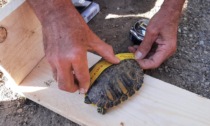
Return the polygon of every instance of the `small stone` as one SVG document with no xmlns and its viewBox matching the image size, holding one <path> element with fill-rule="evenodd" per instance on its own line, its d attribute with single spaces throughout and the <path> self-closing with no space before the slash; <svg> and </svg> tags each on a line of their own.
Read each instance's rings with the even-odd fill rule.
<svg viewBox="0 0 210 126">
<path fill-rule="evenodd" d="M 201 82 L 205 82 L 206 79 L 204 78 L 202 78 Z"/>
<path fill-rule="evenodd" d="M 204 51 L 204 54 L 208 54 L 208 51 Z"/>
<path fill-rule="evenodd" d="M 165 70 L 168 74 L 169 71 L 168 66 L 165 66 Z"/>
<path fill-rule="evenodd" d="M 117 7 L 117 10 L 120 10 L 120 7 Z"/>
<path fill-rule="evenodd" d="M 179 27 L 178 32 L 181 33 L 181 29 Z"/>
<path fill-rule="evenodd" d="M 162 68 L 157 68 L 161 71 L 164 69 Z"/>
<path fill-rule="evenodd" d="M 183 27 L 184 30 L 188 30 L 188 28 L 187 27 Z"/>
<path fill-rule="evenodd" d="M 206 82 L 203 84 L 208 85 L 210 84 L 210 82 Z"/>
<path fill-rule="evenodd" d="M 198 19 L 196 18 L 194 18 L 194 21 L 198 21 Z"/>
<path fill-rule="evenodd" d="M 204 41 L 201 40 L 199 43 L 200 45 L 204 45 Z"/>
<path fill-rule="evenodd" d="M 17 110 L 17 113 L 22 113 L 23 109 L 21 108 Z"/>
<path fill-rule="evenodd" d="M 26 118 L 25 117 L 24 122 L 27 122 L 28 118 Z"/>
<path fill-rule="evenodd" d="M 104 38 L 103 37 L 102 41 L 106 42 L 106 39 Z"/>
<path fill-rule="evenodd" d="M 189 34 L 189 37 L 192 38 L 193 36 L 193 34 Z"/>
<path fill-rule="evenodd" d="M 21 103 L 19 101 L 17 104 L 17 108 L 20 107 Z"/>
</svg>

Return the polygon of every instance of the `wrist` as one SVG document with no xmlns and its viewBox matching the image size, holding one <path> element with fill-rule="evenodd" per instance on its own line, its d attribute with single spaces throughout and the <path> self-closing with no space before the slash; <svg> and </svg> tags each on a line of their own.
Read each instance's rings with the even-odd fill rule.
<svg viewBox="0 0 210 126">
<path fill-rule="evenodd" d="M 37 1 L 32 0 L 28 0 L 29 3 L 34 10 L 43 27 L 47 26 L 53 23 L 55 24 L 57 22 L 61 21 L 65 21 L 65 20 L 69 22 L 75 17 L 77 17 L 79 14 L 72 3 L 68 0 L 55 0 L 52 2 L 47 2 L 43 0 Z"/>
<path fill-rule="evenodd" d="M 162 18 L 163 16 L 165 20 L 166 20 L 171 24 L 178 24 L 179 20 L 182 10 L 183 5 L 185 0 L 165 0 L 162 5 L 161 8 L 158 13 L 160 14 L 158 15 L 162 15 Z"/>
<path fill-rule="evenodd" d="M 49 11 L 40 15 L 42 16 L 38 17 L 43 27 L 49 26 L 55 24 L 53 25 L 58 24 L 61 22 L 67 22 L 65 23 L 69 22 L 68 23 L 73 19 L 71 18 L 76 17 L 73 15 L 77 15 L 74 13 L 77 13 L 74 8 L 73 5 L 70 5 L 70 7 L 67 3 L 67 5 L 62 5 L 58 6 L 55 8 L 53 8 L 49 10 L 46 11 Z"/>
<path fill-rule="evenodd" d="M 164 1 L 161 7 L 161 10 L 164 10 L 171 14 L 174 14 L 172 13 L 176 14 L 180 14 L 182 10 L 184 2 L 186 1 L 184 0 L 175 0 L 177 1 L 173 0 L 164 0 Z"/>
</svg>

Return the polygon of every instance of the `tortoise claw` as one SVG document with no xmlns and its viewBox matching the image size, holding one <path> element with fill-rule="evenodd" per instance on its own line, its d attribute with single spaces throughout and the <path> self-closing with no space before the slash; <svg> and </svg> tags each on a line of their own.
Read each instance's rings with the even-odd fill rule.
<svg viewBox="0 0 210 126">
<path fill-rule="evenodd" d="M 104 100 L 100 100 L 97 104 L 97 107 L 104 107 L 105 105 L 105 101 Z"/>
<path fill-rule="evenodd" d="M 106 108 L 110 108 L 110 103 L 108 102 L 107 101 Z"/>
<path fill-rule="evenodd" d="M 127 95 L 124 94 L 121 98 L 122 101 L 124 101 L 128 99 Z"/>
<path fill-rule="evenodd" d="M 134 90 L 130 90 L 128 93 L 129 97 L 130 97 L 135 94 L 135 91 Z"/>
<path fill-rule="evenodd" d="M 141 87 L 141 84 L 136 84 L 134 88 L 137 92 Z"/>
<path fill-rule="evenodd" d="M 122 102 L 120 100 L 116 100 L 115 102 L 114 100 L 114 105 L 116 106 Z"/>
<path fill-rule="evenodd" d="M 102 108 L 103 107 L 98 107 L 97 110 L 97 112 L 104 115 L 106 113 L 106 109 Z"/>
<path fill-rule="evenodd" d="M 91 104 L 92 103 L 87 95 L 86 97 L 85 95 L 85 100 L 83 101 L 87 104 Z"/>
<path fill-rule="evenodd" d="M 110 108 L 114 106 L 112 100 L 110 103 Z"/>
</svg>

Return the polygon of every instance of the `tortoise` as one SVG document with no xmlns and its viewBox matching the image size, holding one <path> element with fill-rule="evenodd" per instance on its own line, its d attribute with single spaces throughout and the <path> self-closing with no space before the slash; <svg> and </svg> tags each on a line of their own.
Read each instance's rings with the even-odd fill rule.
<svg viewBox="0 0 210 126">
<path fill-rule="evenodd" d="M 97 111 L 102 114 L 105 114 L 107 110 L 108 109 L 114 106 L 116 106 L 122 102 L 126 100 L 131 96 L 135 94 L 135 91 L 137 91 L 141 88 L 143 81 L 143 71 L 139 66 L 137 62 L 133 59 L 128 59 L 120 61 L 120 64 L 114 65 L 112 65 L 103 71 L 90 87 L 86 94 L 84 103 L 89 104 L 93 104 L 97 106 Z M 92 70 L 94 66 L 90 69 Z"/>
</svg>

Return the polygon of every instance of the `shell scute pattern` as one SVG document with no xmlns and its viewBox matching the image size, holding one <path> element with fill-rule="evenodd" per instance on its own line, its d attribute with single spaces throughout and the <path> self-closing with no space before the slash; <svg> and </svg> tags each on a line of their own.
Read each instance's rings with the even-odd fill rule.
<svg viewBox="0 0 210 126">
<path fill-rule="evenodd" d="M 98 112 L 104 114 L 106 111 L 106 109 L 116 106 L 122 102 L 126 100 L 131 96 L 135 94 L 135 92 L 139 90 L 141 88 L 143 81 L 143 71 L 135 60 L 129 59 L 131 60 L 122 60 L 120 64 L 114 65 L 111 66 L 102 72 L 101 74 L 91 86 L 86 95 L 85 99 L 85 103 L 90 104 L 95 104 L 98 108 Z"/>
</svg>

